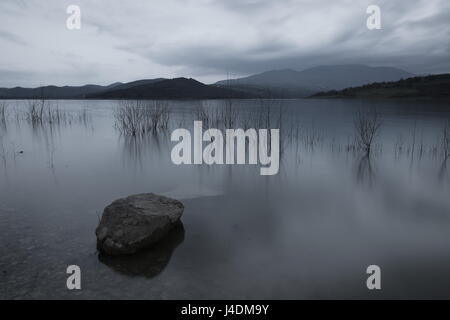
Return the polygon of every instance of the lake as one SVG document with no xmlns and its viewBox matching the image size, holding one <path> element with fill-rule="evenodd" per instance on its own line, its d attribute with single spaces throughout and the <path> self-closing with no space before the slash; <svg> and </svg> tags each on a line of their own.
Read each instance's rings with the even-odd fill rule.
<svg viewBox="0 0 450 320">
<path fill-rule="evenodd" d="M 450 298 L 450 174 L 447 169 L 442 141 L 444 129 L 450 118 L 449 103 L 431 100 L 411 101 L 298 99 L 288 100 L 171 101 L 163 102 L 170 112 L 167 127 L 133 136 L 116 121 L 120 102 L 83 100 L 46 101 L 47 112 L 40 121 L 33 120 L 29 101 L 2 101 L 6 106 L 5 120 L 0 124 L 0 299 L 7 299 L 113 299 L 214 299 Z M 260 165 L 174 165 L 169 155 L 175 143 L 170 141 L 170 132 L 176 128 L 190 128 L 200 117 L 213 127 L 226 119 L 231 128 L 261 126 L 280 129 L 281 145 L 280 171 L 276 176 L 260 176 Z M 105 206 L 118 198 L 147 191 L 180 199 L 185 206 L 181 226 L 173 230 L 161 244 L 134 256 L 113 258 L 97 253 L 95 231 Z M 381 124 L 369 158 L 355 146 L 355 114 L 372 114 L 375 109 Z M 66 267 L 74 264 L 80 266 L 82 275 L 82 291 L 69 291 L 66 287 Z M 382 291 L 369 291 L 366 286 L 366 268 L 373 264 L 381 267 Z"/>
</svg>

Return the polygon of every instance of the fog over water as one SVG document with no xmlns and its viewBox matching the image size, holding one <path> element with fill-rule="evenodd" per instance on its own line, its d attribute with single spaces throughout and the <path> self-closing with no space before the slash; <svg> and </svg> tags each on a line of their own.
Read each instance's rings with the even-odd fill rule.
<svg viewBox="0 0 450 320">
<path fill-rule="evenodd" d="M 0 298 L 250 298 L 450 298 L 449 254 L 450 236 L 450 176 L 445 159 L 442 138 L 450 113 L 445 102 L 433 101 L 302 100 L 167 101 L 170 116 L 167 128 L 134 136 L 127 135 L 116 122 L 118 101 L 47 101 L 49 111 L 47 121 L 31 121 L 29 101 L 7 101 L 6 122 L 0 122 L 0 277 Z M 260 176 L 260 165 L 174 165 L 169 157 L 174 143 L 170 141 L 170 133 L 177 128 L 192 129 L 194 120 L 209 120 L 212 127 L 223 127 L 223 123 L 214 122 L 215 116 L 228 108 L 233 111 L 227 114 L 234 128 L 265 124 L 262 128 L 281 127 L 281 153 L 279 174 L 272 176 Z M 174 230 L 163 244 L 133 257 L 109 258 L 97 254 L 95 232 L 104 207 L 117 198 L 143 192 L 152 192 L 178 198 L 184 203 L 183 226 Z M 375 109 L 382 124 L 369 158 L 355 146 L 355 113 L 371 114 Z M 366 267 L 372 264 L 381 266 L 383 290 L 373 293 L 366 288 Z M 66 289 L 66 266 L 78 264 L 82 271 L 82 291 L 72 292 Z"/>
</svg>

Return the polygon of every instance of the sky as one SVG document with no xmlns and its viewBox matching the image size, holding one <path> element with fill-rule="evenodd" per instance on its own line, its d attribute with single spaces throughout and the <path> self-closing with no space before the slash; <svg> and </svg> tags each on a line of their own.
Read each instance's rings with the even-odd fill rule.
<svg viewBox="0 0 450 320">
<path fill-rule="evenodd" d="M 253 74 L 274 69 L 291 69 L 300 70 L 319 65 L 354 64 L 397 67 L 416 74 L 442 73 L 450 72 L 450 0 L 194 0 L 44 0 L 0 0 L 0 87 L 58 85 L 106 84 L 161 77 L 191 77 L 206 83 Z M 368 5 L 377 4 L 381 10 L 381 29 L 369 30 L 366 25 Z M 81 30 L 69 30 L 65 24 L 70 15 L 66 12 L 68 5 L 78 5 L 81 10 Z"/>
</svg>

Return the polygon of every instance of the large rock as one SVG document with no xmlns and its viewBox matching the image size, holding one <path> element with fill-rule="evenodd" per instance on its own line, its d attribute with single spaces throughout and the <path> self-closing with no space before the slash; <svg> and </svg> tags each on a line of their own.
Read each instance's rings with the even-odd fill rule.
<svg viewBox="0 0 450 320">
<path fill-rule="evenodd" d="M 166 197 L 150 193 L 144 194 L 133 195 L 126 198 L 116 200 L 105 208 L 99 225 L 96 230 L 97 242 L 97 248 L 102 252 L 110 255 L 131 254 L 156 243 L 166 236 L 172 228 L 178 224 L 184 209 L 183 204 L 176 200 Z"/>
</svg>

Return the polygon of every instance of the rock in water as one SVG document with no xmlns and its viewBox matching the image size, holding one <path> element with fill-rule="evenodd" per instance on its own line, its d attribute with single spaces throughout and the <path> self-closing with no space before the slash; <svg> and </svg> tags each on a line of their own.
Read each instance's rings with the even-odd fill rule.
<svg viewBox="0 0 450 320">
<path fill-rule="evenodd" d="M 139 250 L 154 244 L 166 236 L 171 229 L 178 224 L 184 209 L 183 204 L 179 201 L 166 197 L 157 195 L 152 193 L 144 194 L 132 195 L 126 198 L 116 200 L 105 208 L 99 225 L 96 230 L 97 242 L 97 248 L 104 253 L 111 255 L 130 254 L 137 252 Z"/>
</svg>

